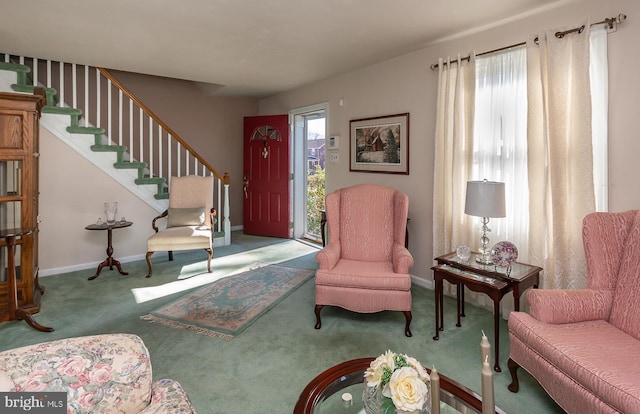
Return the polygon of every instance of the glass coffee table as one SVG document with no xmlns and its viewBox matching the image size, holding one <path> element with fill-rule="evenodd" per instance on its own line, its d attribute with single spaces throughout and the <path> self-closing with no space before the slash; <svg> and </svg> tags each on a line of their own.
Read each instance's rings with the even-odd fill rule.
<svg viewBox="0 0 640 414">
<path fill-rule="evenodd" d="M 375 358 L 370 357 L 346 361 L 328 369 L 320 374 L 309 383 L 302 392 L 294 409 L 294 414 L 364 414 L 362 396 L 364 380 L 364 372 Z M 482 407 L 481 396 L 463 385 L 440 374 L 440 390 L 441 414 L 454 413 L 482 413 Z M 349 393 L 352 398 L 351 402 L 343 400 L 343 394 Z M 502 410 L 496 407 L 496 414 L 507 414 Z"/>
</svg>

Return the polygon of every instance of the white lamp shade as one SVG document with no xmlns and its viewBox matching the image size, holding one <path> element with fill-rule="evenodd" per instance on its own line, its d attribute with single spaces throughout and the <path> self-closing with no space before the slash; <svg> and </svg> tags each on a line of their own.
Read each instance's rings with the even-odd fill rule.
<svg viewBox="0 0 640 414">
<path fill-rule="evenodd" d="M 505 183 L 489 181 L 468 181 L 467 186 L 465 206 L 465 214 L 480 217 L 498 218 L 506 216 L 505 197 Z"/>
</svg>

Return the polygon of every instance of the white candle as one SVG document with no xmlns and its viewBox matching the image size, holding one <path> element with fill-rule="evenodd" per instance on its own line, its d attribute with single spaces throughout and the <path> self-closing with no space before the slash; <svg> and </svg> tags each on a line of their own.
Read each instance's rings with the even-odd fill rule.
<svg viewBox="0 0 640 414">
<path fill-rule="evenodd" d="M 482 414 L 495 414 L 495 409 L 493 379 L 493 372 L 491 368 L 487 357 L 483 363 L 481 372 L 482 380 Z"/>
<path fill-rule="evenodd" d="M 431 398 L 431 414 L 440 414 L 440 381 L 439 376 L 437 370 L 433 367 L 430 374 Z"/>
<path fill-rule="evenodd" d="M 491 346 L 483 330 L 482 331 L 482 337 L 480 345 L 481 347 L 481 362 L 484 362 L 486 359 L 489 363 L 490 366 L 491 364 Z"/>
<path fill-rule="evenodd" d="M 345 406 L 351 406 L 353 402 L 352 399 L 352 395 L 349 393 L 343 393 L 342 395 L 342 399 Z"/>
</svg>

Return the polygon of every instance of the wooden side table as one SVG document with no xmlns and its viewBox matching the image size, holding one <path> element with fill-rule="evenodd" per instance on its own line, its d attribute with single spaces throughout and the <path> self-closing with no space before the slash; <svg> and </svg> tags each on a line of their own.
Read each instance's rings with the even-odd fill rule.
<svg viewBox="0 0 640 414">
<path fill-rule="evenodd" d="M 86 226 L 85 229 L 90 230 L 107 230 L 108 233 L 107 238 L 107 250 L 106 248 L 107 257 L 104 261 L 100 263 L 95 274 L 88 278 L 88 280 L 92 280 L 98 277 L 101 271 L 104 267 L 109 266 L 109 270 L 113 270 L 113 266 L 116 266 L 120 274 L 124 275 L 128 275 L 128 272 L 124 272 L 119 261 L 113 258 L 112 233 L 113 229 L 117 229 L 121 228 L 130 227 L 133 223 L 129 221 L 116 221 L 112 226 L 105 223 L 97 224 L 91 224 Z"/>
<path fill-rule="evenodd" d="M 7 280 L 8 312 L 0 318 L 0 322 L 19 320 L 24 320 L 29 325 L 35 329 L 44 332 L 51 332 L 55 330 L 49 327 L 45 327 L 36 322 L 33 318 L 32 314 L 18 305 L 17 292 L 16 268 L 15 263 L 15 251 L 16 239 L 33 233 L 33 229 L 16 228 L 18 229 L 10 229 L 0 230 L 0 239 L 4 239 L 6 243 L 7 253 Z"/>
<path fill-rule="evenodd" d="M 436 258 L 437 265 L 433 267 L 435 287 L 435 307 L 436 329 L 434 340 L 439 340 L 439 331 L 443 330 L 443 280 L 456 285 L 457 313 L 457 327 L 461 326 L 460 316 L 464 316 L 464 286 L 473 291 L 487 294 L 494 301 L 494 348 L 495 352 L 494 369 L 497 373 L 502 371 L 499 365 L 499 336 L 500 300 L 509 292 L 513 292 L 515 312 L 520 310 L 520 297 L 525 290 L 531 287 L 537 288 L 539 281 L 539 275 L 543 268 L 521 263 L 513 263 L 511 270 L 507 275 L 506 269 L 490 265 L 483 265 L 475 261 L 476 253 L 472 254 L 471 258 L 465 262 L 461 261 L 454 252 Z"/>
</svg>

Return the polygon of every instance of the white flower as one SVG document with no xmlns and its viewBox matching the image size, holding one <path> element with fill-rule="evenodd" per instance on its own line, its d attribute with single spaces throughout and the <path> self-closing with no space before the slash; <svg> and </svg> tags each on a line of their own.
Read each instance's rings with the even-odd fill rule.
<svg viewBox="0 0 640 414">
<path fill-rule="evenodd" d="M 408 364 L 416 370 L 420 378 L 424 381 L 430 381 L 430 377 L 426 369 L 422 366 L 420 362 L 414 358 L 405 355 L 405 358 Z"/>
<path fill-rule="evenodd" d="M 398 410 L 407 411 L 422 410 L 427 398 L 428 388 L 416 370 L 410 367 L 403 367 L 393 372 L 390 382 L 383 390 L 383 395 L 391 398 L 394 405 Z"/>
<path fill-rule="evenodd" d="M 364 376 L 367 382 L 367 386 L 372 387 L 376 387 L 380 385 L 384 371 L 384 367 L 388 368 L 390 372 L 393 372 L 395 368 L 395 353 L 389 350 L 381 355 L 372 362 L 365 372 Z"/>
</svg>

